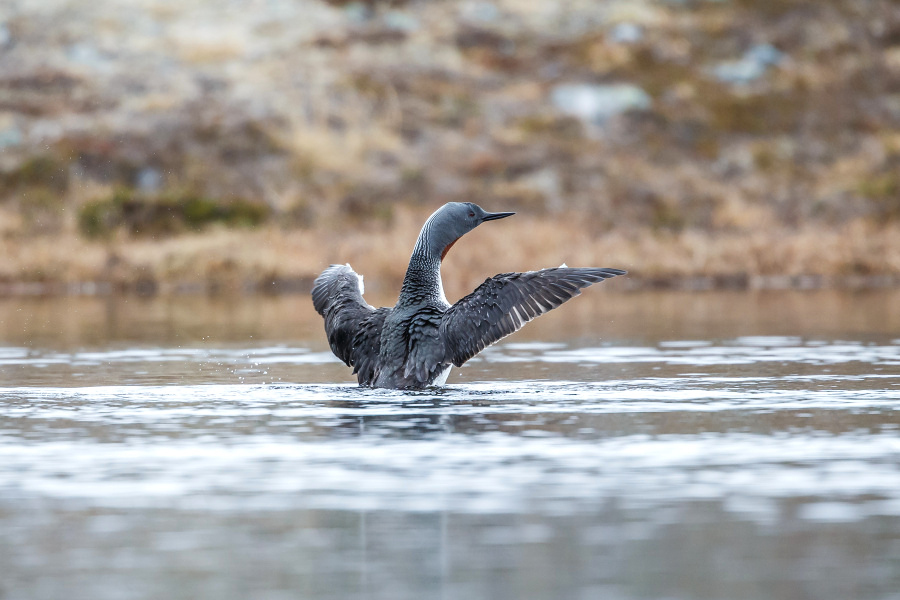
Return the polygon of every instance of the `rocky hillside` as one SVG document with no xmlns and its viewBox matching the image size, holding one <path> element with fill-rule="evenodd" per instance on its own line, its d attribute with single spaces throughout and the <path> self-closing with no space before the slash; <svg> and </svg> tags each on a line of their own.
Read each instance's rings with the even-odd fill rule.
<svg viewBox="0 0 900 600">
<path fill-rule="evenodd" d="M 0 0 L 0 241 L 8 259 L 0 262 L 1 281 L 194 280 L 224 269 L 209 256 L 227 254 L 231 278 L 254 278 L 263 264 L 266 278 L 308 278 L 326 261 L 354 259 L 393 279 L 405 262 L 354 249 L 347 236 L 362 240 L 401 235 L 403 255 L 422 217 L 446 200 L 474 200 L 491 209 L 516 210 L 538 235 L 539 249 L 518 241 L 509 248 L 517 256 L 556 261 L 560 243 L 584 261 L 613 255 L 640 279 L 662 283 L 686 276 L 739 285 L 766 285 L 778 277 L 869 278 L 896 283 L 900 268 L 900 5 L 886 1 L 770 0 L 320 2 L 316 0 L 221 1 L 129 0 Z M 259 259 L 260 246 L 304 254 Z M 548 223 L 568 223 L 562 237 L 548 231 Z M 477 259 L 463 254 L 459 262 L 480 269 Z M 246 254 L 240 239 L 255 246 Z"/>
</svg>

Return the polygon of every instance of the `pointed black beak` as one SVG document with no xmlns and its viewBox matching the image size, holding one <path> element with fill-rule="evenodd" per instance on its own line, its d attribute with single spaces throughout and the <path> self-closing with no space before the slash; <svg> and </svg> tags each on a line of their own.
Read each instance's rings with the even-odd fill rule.
<svg viewBox="0 0 900 600">
<path fill-rule="evenodd" d="M 495 213 L 487 213 L 482 217 L 482 221 L 487 221 L 500 219 L 505 218 L 511 216 L 515 214 L 515 212 L 499 212 Z"/>
</svg>

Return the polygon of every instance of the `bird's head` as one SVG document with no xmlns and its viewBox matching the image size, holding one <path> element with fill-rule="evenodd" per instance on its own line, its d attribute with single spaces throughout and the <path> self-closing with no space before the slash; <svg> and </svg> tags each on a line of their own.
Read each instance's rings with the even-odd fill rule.
<svg viewBox="0 0 900 600">
<path fill-rule="evenodd" d="M 490 221 L 512 216 L 515 212 L 502 212 L 492 213 L 486 211 L 476 204 L 468 202 L 450 202 L 438 209 L 428 220 L 421 234 L 426 236 L 431 250 L 440 254 L 441 260 L 458 239 L 485 221 Z"/>
</svg>

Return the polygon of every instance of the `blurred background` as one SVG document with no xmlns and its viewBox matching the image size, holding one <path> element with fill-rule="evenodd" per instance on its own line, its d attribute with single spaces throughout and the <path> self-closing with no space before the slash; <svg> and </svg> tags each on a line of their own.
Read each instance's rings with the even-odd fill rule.
<svg viewBox="0 0 900 600">
<path fill-rule="evenodd" d="M 475 201 L 489 210 L 515 210 L 518 216 L 456 247 L 445 269 L 449 294 L 460 294 L 490 273 L 567 264 L 628 268 L 631 277 L 619 286 L 700 288 L 869 287 L 900 283 L 900 6 L 889 1 L 765 0 L 327 2 L 311 0 L 0 0 L 0 293 L 91 293 L 120 289 L 143 294 L 237 290 L 306 291 L 315 275 L 330 262 L 350 262 L 376 292 L 395 289 L 423 218 L 446 201 Z"/>
</svg>

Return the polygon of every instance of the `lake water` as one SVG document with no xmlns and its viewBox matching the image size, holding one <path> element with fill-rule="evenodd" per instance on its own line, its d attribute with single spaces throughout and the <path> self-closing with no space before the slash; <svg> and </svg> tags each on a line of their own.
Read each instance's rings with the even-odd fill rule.
<svg viewBox="0 0 900 600">
<path fill-rule="evenodd" d="M 307 297 L 0 300 L 0 599 L 527 599 L 896 599 L 900 591 L 900 292 L 622 292 L 594 289 L 452 372 L 445 389 L 414 393 L 359 389 L 329 351 Z"/>
</svg>

